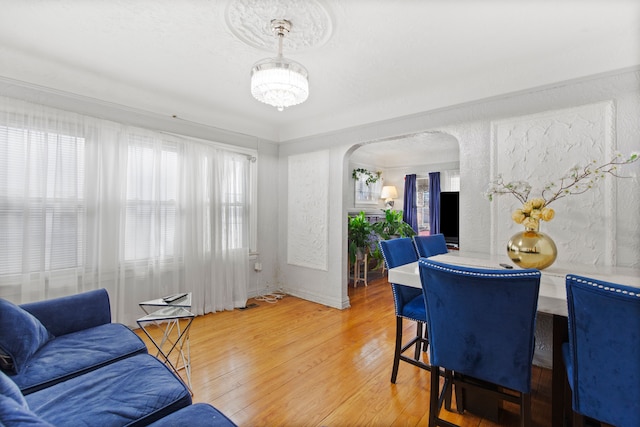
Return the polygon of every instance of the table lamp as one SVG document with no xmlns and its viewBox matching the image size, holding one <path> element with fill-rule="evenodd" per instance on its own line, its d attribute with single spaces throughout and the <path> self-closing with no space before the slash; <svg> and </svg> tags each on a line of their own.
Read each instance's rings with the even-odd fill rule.
<svg viewBox="0 0 640 427">
<path fill-rule="evenodd" d="M 398 197 L 398 195 L 397 190 L 395 186 L 383 186 L 380 197 L 381 198 L 385 199 L 385 208 L 388 209 L 392 209 L 394 205 L 394 203 L 393 199 Z"/>
</svg>

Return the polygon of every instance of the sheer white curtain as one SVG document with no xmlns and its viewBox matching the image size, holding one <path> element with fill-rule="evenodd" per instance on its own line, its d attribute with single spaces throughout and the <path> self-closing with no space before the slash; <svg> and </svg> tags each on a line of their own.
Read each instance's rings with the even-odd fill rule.
<svg viewBox="0 0 640 427">
<path fill-rule="evenodd" d="M 180 205 L 185 207 L 179 230 L 181 236 L 180 241 L 184 242 L 185 280 L 194 290 L 194 301 L 198 301 L 198 306 L 192 307 L 198 314 L 245 306 L 247 297 L 248 265 L 249 250 L 250 160 L 246 155 L 217 149 L 206 145 L 187 144 L 183 156 L 185 160 L 182 166 L 191 170 L 180 174 Z M 197 286 L 201 283 L 213 283 L 215 286 Z"/>
<path fill-rule="evenodd" d="M 137 302 L 180 291 L 194 292 L 193 311 L 197 314 L 243 306 L 247 297 L 250 197 L 250 160 L 247 155 L 221 149 L 208 144 L 57 110 L 7 98 L 0 98 L 0 280 L 0 296 L 21 303 L 104 287 L 110 292 L 113 320 L 132 325 L 141 314 Z"/>
</svg>

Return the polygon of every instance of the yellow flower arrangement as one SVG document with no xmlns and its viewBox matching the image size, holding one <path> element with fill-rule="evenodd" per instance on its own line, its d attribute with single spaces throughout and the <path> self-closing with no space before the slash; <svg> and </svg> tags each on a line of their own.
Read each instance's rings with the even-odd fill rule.
<svg viewBox="0 0 640 427">
<path fill-rule="evenodd" d="M 586 166 L 576 166 L 570 169 L 569 173 L 558 180 L 545 185 L 540 197 L 528 200 L 532 188 L 529 183 L 522 181 L 513 181 L 505 183 L 501 175 L 491 182 L 484 195 L 492 202 L 494 195 L 512 194 L 522 203 L 522 207 L 513 211 L 512 216 L 513 221 L 519 224 L 523 224 L 526 228 L 537 229 L 540 220 L 549 221 L 555 217 L 555 211 L 547 206 L 556 200 L 569 195 L 582 194 L 595 186 L 597 182 L 608 174 L 617 177 L 621 177 L 618 173 L 618 166 L 635 162 L 640 158 L 639 153 L 633 153 L 625 158 L 622 154 L 618 153 L 608 162 L 594 168 L 595 160 Z"/>
<path fill-rule="evenodd" d="M 535 198 L 524 203 L 521 209 L 516 209 L 512 214 L 512 218 L 517 224 L 522 224 L 527 228 L 533 228 L 537 229 L 539 220 L 549 221 L 555 217 L 555 210 L 545 206 L 546 202 L 543 198 Z"/>
</svg>

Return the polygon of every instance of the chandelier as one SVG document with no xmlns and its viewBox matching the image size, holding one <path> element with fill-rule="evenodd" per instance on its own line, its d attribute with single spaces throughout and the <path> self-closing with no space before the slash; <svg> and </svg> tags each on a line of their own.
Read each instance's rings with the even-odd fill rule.
<svg viewBox="0 0 640 427">
<path fill-rule="evenodd" d="M 282 50 L 283 38 L 291 29 L 291 22 L 283 19 L 275 19 L 271 21 L 271 29 L 278 38 L 278 54 L 276 58 L 268 58 L 255 63 L 251 71 L 251 92 L 254 98 L 261 102 L 271 105 L 282 111 L 287 107 L 303 103 L 308 97 L 309 93 L 308 80 L 308 72 L 301 64 L 283 57 Z"/>
</svg>

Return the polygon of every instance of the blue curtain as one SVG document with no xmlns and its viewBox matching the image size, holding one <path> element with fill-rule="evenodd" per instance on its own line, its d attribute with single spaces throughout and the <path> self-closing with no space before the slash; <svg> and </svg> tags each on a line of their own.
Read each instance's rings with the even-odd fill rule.
<svg viewBox="0 0 640 427">
<path fill-rule="evenodd" d="M 430 234 L 435 234 L 440 233 L 440 172 L 429 173 L 429 206 L 430 228 Z"/>
<path fill-rule="evenodd" d="M 403 216 L 403 220 L 411 226 L 417 234 L 418 231 L 417 214 L 416 185 L 416 174 L 405 175 L 404 193 Z"/>
</svg>

